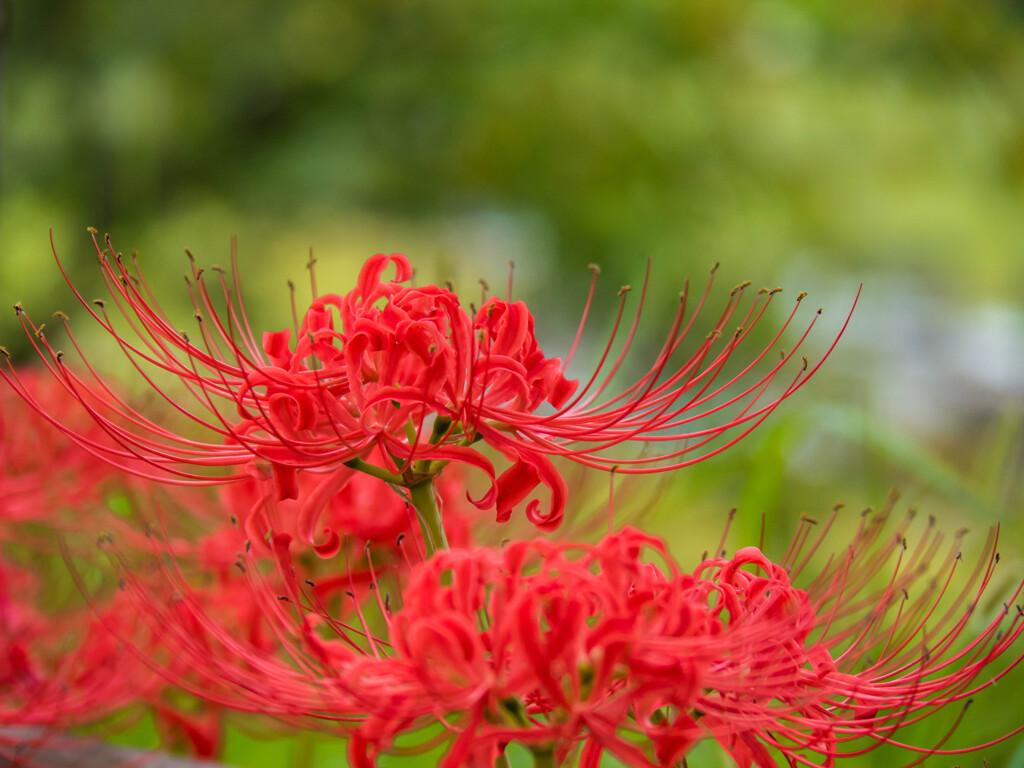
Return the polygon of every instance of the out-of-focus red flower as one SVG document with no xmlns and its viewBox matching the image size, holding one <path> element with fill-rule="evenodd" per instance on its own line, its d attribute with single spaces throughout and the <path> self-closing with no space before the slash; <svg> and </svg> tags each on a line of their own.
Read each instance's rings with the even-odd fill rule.
<svg viewBox="0 0 1024 768">
<path fill-rule="evenodd" d="M 299 493 L 297 499 L 279 499 L 272 479 L 256 476 L 218 489 L 222 508 L 237 521 L 255 546 L 265 546 L 272 533 L 285 533 L 292 537 L 297 546 L 310 547 L 322 558 L 335 557 L 344 545 L 354 552 L 360 552 L 371 541 L 376 551 L 394 549 L 399 538 L 411 536 L 415 547 L 422 548 L 422 534 L 416 522 L 416 514 L 408 499 L 387 484 L 358 471 L 343 466 L 330 474 L 300 473 L 296 480 Z M 468 546 L 472 541 L 473 525 L 483 514 L 466 499 L 465 471 L 457 465 L 449 467 L 435 482 L 435 490 L 445 510 L 445 526 L 449 542 L 454 546 Z"/>
<path fill-rule="evenodd" d="M 0 388 L 0 525 L 29 521 L 56 523 L 58 518 L 70 525 L 85 523 L 86 510 L 96 511 L 106 485 L 117 470 L 73 442 L 48 423 L 49 419 L 61 425 L 63 429 L 80 433 L 86 443 L 103 444 L 105 436 L 101 428 L 82 408 L 80 402 L 44 370 L 24 368 L 18 371 L 17 376 L 23 387 L 21 395 L 8 387 Z M 114 445 L 112 441 L 107 441 L 108 448 Z M 46 418 L 40 416 L 39 411 L 45 412 Z"/>
<path fill-rule="evenodd" d="M 366 262 L 351 292 L 316 296 L 293 330 L 255 335 L 241 303 L 238 281 L 217 270 L 215 281 L 225 300 L 219 308 L 202 269 L 194 268 L 190 283 L 199 330 L 190 335 L 174 326 L 160 309 L 141 273 L 95 243 L 111 301 L 81 302 L 177 414 L 215 435 L 194 439 L 133 409 L 101 380 L 77 375 L 20 308 L 19 314 L 40 354 L 69 392 L 78 398 L 115 444 L 97 440 L 74 426 L 61 427 L 93 451 L 132 472 L 183 483 L 210 483 L 244 479 L 253 472 L 272 474 L 280 500 L 300 497 L 300 473 L 318 475 L 317 488 L 340 486 L 342 478 L 328 476 L 350 463 L 366 470 L 368 456 L 382 462 L 370 469 L 379 476 L 410 488 L 434 477 L 453 460 L 483 470 L 493 485 L 478 502 L 504 520 L 524 501 L 527 518 L 543 529 L 559 525 L 568 490 L 552 456 L 619 473 L 645 473 L 681 467 L 716 454 L 746 435 L 819 368 L 805 361 L 776 388 L 770 386 L 794 358 L 810 327 L 776 359 L 770 359 L 796 308 L 765 348 L 755 349 L 737 372 L 725 367 L 763 317 L 776 291 L 761 290 L 745 310 L 741 307 L 746 284 L 733 289 L 722 313 L 688 359 L 678 353 L 707 297 L 707 289 L 689 317 L 685 291 L 675 319 L 652 366 L 636 380 L 609 396 L 633 338 L 646 291 L 646 279 L 635 317 L 617 354 L 611 352 L 620 332 L 628 291 L 623 291 L 610 340 L 595 370 L 582 386 L 566 377 L 566 367 L 581 338 L 595 291 L 593 283 L 576 340 L 565 361 L 545 356 L 536 339 L 532 314 L 523 303 L 492 297 L 471 314 L 447 288 L 408 285 L 413 271 L 405 256 L 377 254 Z M 511 464 L 500 476 L 474 445 L 481 440 L 500 451 Z M 153 373 L 177 376 L 189 393 L 162 392 Z M 614 451 L 627 442 L 650 448 L 639 458 Z M 205 467 L 232 467 L 233 475 L 214 478 L 196 470 Z M 533 495 L 540 484 L 550 491 L 546 508 Z M 1 372 L 22 393 L 26 389 L 13 371 Z M 125 334 L 114 320 L 108 302 L 131 330 Z M 383 277 L 393 267 L 394 280 Z"/>
<path fill-rule="evenodd" d="M 0 726 L 42 726 L 59 730 L 98 722 L 124 707 L 143 698 L 162 685 L 162 681 L 125 650 L 124 643 L 137 643 L 142 650 L 153 646 L 153 637 L 138 634 L 142 623 L 136 606 L 120 594 L 98 615 L 86 607 L 49 612 L 39 609 L 40 604 L 53 597 L 44 593 L 39 579 L 31 572 L 7 562 L 0 562 Z"/>
</svg>

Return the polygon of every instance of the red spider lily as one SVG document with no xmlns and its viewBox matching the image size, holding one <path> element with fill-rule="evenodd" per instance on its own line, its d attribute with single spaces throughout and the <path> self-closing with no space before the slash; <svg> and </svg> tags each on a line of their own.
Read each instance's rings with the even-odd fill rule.
<svg viewBox="0 0 1024 768">
<path fill-rule="evenodd" d="M 191 690 L 223 706 L 267 713 L 351 735 L 352 765 L 369 766 L 401 735 L 440 721 L 445 731 L 422 744 L 425 750 L 449 742 L 443 765 L 491 765 L 509 742 L 518 741 L 556 765 L 577 758 L 585 768 L 595 768 L 606 750 L 630 766 L 675 765 L 699 739 L 715 738 L 742 768 L 832 764 L 887 743 L 926 755 L 963 753 L 940 742 L 918 748 L 899 741 L 898 730 L 948 706 L 962 704 L 1022 661 L 1012 648 L 1024 630 L 1020 609 L 1008 608 L 970 630 L 998 560 L 993 533 L 978 567 L 962 579 L 957 539 L 937 569 L 929 562 L 943 553 L 943 539 L 930 524 L 915 547 L 906 546 L 909 520 L 886 532 L 887 509 L 865 519 L 844 553 L 832 558 L 804 590 L 794 585 L 810 562 L 809 526 L 802 527 L 782 562 L 772 562 L 754 547 L 705 560 L 690 574 L 680 572 L 659 541 L 629 528 L 594 545 L 518 541 L 501 550 L 482 548 L 444 551 L 415 566 L 390 602 L 391 574 L 380 574 L 366 586 L 350 582 L 344 617 L 296 574 L 286 536 L 275 541 L 279 568 L 273 578 L 261 572 L 250 554 L 243 569 L 262 619 L 275 629 L 277 649 L 246 642 L 172 572 L 181 600 L 168 610 L 150 598 L 145 581 L 128 571 L 128 591 L 162 632 L 174 658 L 189 660 Z"/>
<path fill-rule="evenodd" d="M 563 457 L 584 465 L 624 473 L 647 473 L 682 467 L 717 454 L 749 433 L 817 370 L 834 345 L 813 366 L 806 361 L 776 389 L 771 386 L 792 361 L 815 321 L 774 363 L 768 359 L 796 313 L 796 306 L 764 349 L 755 350 L 738 372 L 728 373 L 726 365 L 763 318 L 777 291 L 761 290 L 744 310 L 745 284 L 735 288 L 713 326 L 688 359 L 677 356 L 707 298 L 711 282 L 688 317 L 686 290 L 663 346 L 647 372 L 612 396 L 608 394 L 633 340 L 647 288 L 646 276 L 635 316 L 618 353 L 612 352 L 621 329 L 628 291 L 622 291 L 613 331 L 597 366 L 581 388 L 564 374 L 582 336 L 595 291 L 596 268 L 577 337 L 565 361 L 545 356 L 534 335 L 534 319 L 524 303 L 491 297 L 471 317 L 449 289 L 406 285 L 413 271 L 404 255 L 376 255 L 365 263 L 355 288 L 347 293 L 318 295 L 293 330 L 254 335 L 240 297 L 237 268 L 230 278 L 218 268 L 212 292 L 202 269 L 194 268 L 189 283 L 199 328 L 194 341 L 166 318 L 139 270 L 128 268 L 120 254 L 103 250 L 92 233 L 113 306 L 132 332 L 123 336 L 103 301 L 79 300 L 174 411 L 216 436 L 213 440 L 195 440 L 136 411 L 98 377 L 77 375 L 19 306 L 19 315 L 37 350 L 63 385 L 82 403 L 115 445 L 49 419 L 92 451 L 134 473 L 182 483 L 210 484 L 242 479 L 270 468 L 281 500 L 300 496 L 299 472 L 330 475 L 348 463 L 410 488 L 436 476 L 450 461 L 462 462 L 482 470 L 491 479 L 491 489 L 478 503 L 504 520 L 542 484 L 551 492 L 547 510 L 534 498 L 526 503 L 526 516 L 542 529 L 558 526 L 565 506 L 566 484 L 549 457 Z M 471 446 L 480 439 L 507 456 L 512 465 L 498 477 L 488 459 Z M 155 373 L 176 375 L 193 399 L 159 389 Z M 615 449 L 630 441 L 654 448 L 641 457 L 614 455 Z M 234 474 L 212 479 L 197 468 L 233 467 Z M 22 394 L 27 389 L 14 372 L 1 372 Z M 219 310 L 213 298 L 218 288 L 225 305 Z M 382 279 L 393 265 L 395 280 Z M 382 465 L 367 465 L 370 455 Z"/>
</svg>

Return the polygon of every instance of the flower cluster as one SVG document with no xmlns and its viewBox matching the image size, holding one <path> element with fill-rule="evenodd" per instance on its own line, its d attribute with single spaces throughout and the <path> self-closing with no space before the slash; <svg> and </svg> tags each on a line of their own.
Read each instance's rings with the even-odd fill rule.
<svg viewBox="0 0 1024 768">
<path fill-rule="evenodd" d="M 184 597 L 171 612 L 151 600 L 152 591 L 132 572 L 124 572 L 142 613 L 164 628 L 166 641 L 204 683 L 195 689 L 233 709 L 269 713 L 348 735 L 352 765 L 371 766 L 403 736 L 423 730 L 423 750 L 439 745 L 429 727 L 441 721 L 447 746 L 443 766 L 490 766 L 513 741 L 528 747 L 540 763 L 596 766 L 606 751 L 630 766 L 675 765 L 701 739 L 715 739 L 740 766 L 772 767 L 778 754 L 795 764 L 832 765 L 834 760 L 898 741 L 897 729 L 969 698 L 1001 677 L 1024 628 L 1020 609 L 1001 608 L 988 617 L 965 647 L 957 647 L 996 569 L 994 535 L 977 567 L 948 595 L 961 563 L 958 538 L 939 567 L 931 570 L 927 561 L 943 544 L 932 523 L 909 548 L 908 518 L 889 531 L 890 508 L 866 515 L 850 544 L 801 589 L 792 583 L 813 556 L 801 529 L 783 562 L 773 562 L 755 546 L 703 561 L 690 573 L 679 568 L 662 541 L 629 527 L 592 545 L 528 539 L 497 548 L 474 546 L 440 552 L 401 575 L 379 560 L 367 580 L 347 579 L 342 610 L 330 608 L 332 586 L 303 577 L 301 557 L 288 553 L 288 541 L 279 541 L 273 571 L 260 574 L 259 557 L 250 551 L 241 564 L 267 629 L 264 636 L 288 638 L 283 647 L 249 640 L 230 630 L 208 598 L 177 575 L 175 586 Z M 947 754 L 942 741 L 914 748 L 924 754 Z M 908 597 L 924 583 L 944 585 Z"/>
<path fill-rule="evenodd" d="M 679 354 L 708 296 L 710 284 L 688 317 L 688 290 L 681 294 L 677 315 L 654 362 L 644 374 L 616 394 L 606 394 L 619 373 L 633 340 L 647 288 L 646 277 L 636 315 L 616 356 L 612 354 L 630 291 L 622 291 L 613 331 L 594 371 L 582 386 L 564 375 L 590 315 L 597 270 L 573 348 L 565 360 L 545 357 L 534 334 L 534 319 L 524 303 L 491 297 L 472 315 L 447 288 L 407 286 L 413 272 L 405 256 L 379 254 L 365 263 L 351 292 L 317 296 L 294 329 L 265 334 L 257 342 L 240 297 L 238 277 L 215 271 L 225 305 L 218 310 L 203 270 L 194 266 L 190 282 L 198 327 L 194 340 L 166 319 L 141 272 L 129 270 L 122 255 L 103 249 L 92 235 L 111 300 L 80 301 L 177 414 L 204 428 L 211 438 L 199 439 L 175 431 L 134 410 L 103 381 L 91 381 L 75 372 L 20 306 L 17 312 L 43 360 L 103 429 L 104 441 L 54 419 L 76 442 L 130 472 L 180 483 L 220 483 L 271 473 L 279 499 L 298 499 L 301 473 L 324 475 L 355 467 L 407 488 L 431 480 L 451 461 L 482 470 L 492 486 L 476 503 L 505 521 L 524 500 L 527 519 L 544 530 L 560 525 L 568 489 L 551 456 L 622 474 L 672 470 L 715 455 L 750 432 L 816 371 L 832 348 L 813 366 L 805 359 L 776 391 L 770 384 L 791 365 L 816 318 L 780 358 L 769 362 L 804 295 L 765 348 L 757 349 L 737 372 L 726 364 L 747 341 L 779 291 L 761 290 L 744 310 L 745 283 L 733 289 L 723 311 L 689 358 Z M 511 463 L 499 476 L 489 457 L 475 447 L 479 440 L 496 449 Z M 160 390 L 153 372 L 174 374 L 188 393 Z M 138 336 L 123 338 L 108 311 L 110 303 Z M 626 442 L 652 447 L 641 456 L 612 453 Z M 10 369 L 2 374 L 29 399 L 32 390 Z M 213 478 L 197 469 L 228 467 L 235 473 Z M 547 507 L 531 496 L 539 484 L 550 491 Z M 393 266 L 395 280 L 382 279 Z"/>
<path fill-rule="evenodd" d="M 728 556 L 721 544 L 692 569 L 682 566 L 662 539 L 628 526 L 593 540 L 594 522 L 565 473 L 567 465 L 631 475 L 675 470 L 717 454 L 748 434 L 812 376 L 838 341 L 813 362 L 796 356 L 818 314 L 779 352 L 804 295 L 763 346 L 748 350 L 778 291 L 734 289 L 709 329 L 683 354 L 712 285 L 694 303 L 686 290 L 655 360 L 632 383 L 620 384 L 647 292 L 646 276 L 633 320 L 625 320 L 628 290 L 621 291 L 612 332 L 589 377 L 569 376 L 596 295 L 596 268 L 575 342 L 564 358 L 546 356 L 525 303 L 492 296 L 466 308 L 451 288 L 415 285 L 410 261 L 397 253 L 369 258 L 348 293 L 317 294 L 288 330 L 256 334 L 240 298 L 238 271 L 192 269 L 189 281 L 198 329 L 180 332 L 161 310 L 141 271 L 92 235 L 110 299 L 82 303 L 152 388 L 145 406 L 85 361 L 74 365 L 19 305 L 16 312 L 50 375 L 6 361 L 0 429 L 0 724 L 59 730 L 150 712 L 166 743 L 205 756 L 218 755 L 227 719 L 253 713 L 347 738 L 350 765 L 371 768 L 385 754 L 443 750 L 444 768 L 501 766 L 513 743 L 531 753 L 536 766 L 598 766 L 606 754 L 633 768 L 681 765 L 697 743 L 714 740 L 740 768 L 822 765 L 887 744 L 929 755 L 965 752 L 941 737 L 921 746 L 903 742 L 899 730 L 991 686 L 1020 662 L 1024 616 L 1013 598 L 992 612 L 983 600 L 999 561 L 993 532 L 977 565 L 965 574 L 959 535 L 949 546 L 933 524 L 914 534 L 911 514 L 894 524 L 894 502 L 863 515 L 853 537 L 830 558 L 821 557 L 838 509 L 813 540 L 805 518 L 781 560 L 749 545 Z M 60 553 L 71 577 L 49 566 Z M 11 737 L 0 728 L 0 759 Z"/>
</svg>

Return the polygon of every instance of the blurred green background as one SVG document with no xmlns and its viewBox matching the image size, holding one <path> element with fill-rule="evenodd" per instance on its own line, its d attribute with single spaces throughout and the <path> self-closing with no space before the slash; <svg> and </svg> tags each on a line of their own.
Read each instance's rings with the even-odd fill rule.
<svg viewBox="0 0 1024 768">
<path fill-rule="evenodd" d="M 746 544 L 768 514 L 768 548 L 781 553 L 800 512 L 822 513 L 840 500 L 854 508 L 881 503 L 891 486 L 949 527 L 1004 525 L 1003 589 L 1021 572 L 1024 392 L 1024 2 L 887 0 L 841 3 L 806 0 L 657 0 L 565 2 L 242 0 L 6 0 L 0 29 L 0 301 L 21 301 L 38 321 L 63 308 L 103 365 L 111 365 L 53 265 L 47 230 L 87 298 L 103 293 L 85 227 L 111 232 L 119 250 L 136 250 L 171 316 L 191 317 L 182 283 L 187 246 L 203 264 L 227 263 L 230 237 L 237 236 L 248 308 L 263 328 L 289 326 L 287 278 L 302 282 L 309 247 L 315 250 L 321 290 L 346 291 L 363 259 L 378 251 L 401 251 L 415 260 L 423 280 L 451 279 L 474 296 L 478 277 L 502 286 L 508 260 L 516 262 L 516 295 L 530 300 L 546 351 L 563 355 L 585 297 L 591 261 L 603 267 L 598 309 L 611 308 L 618 285 L 641 280 L 645 258 L 653 259 L 654 287 L 641 330 L 649 340 L 663 336 L 685 278 L 700 286 L 716 261 L 724 288 L 743 279 L 812 292 L 808 301 L 827 309 L 813 349 L 823 350 L 863 281 L 864 297 L 836 354 L 812 383 L 740 447 L 677 476 L 648 525 L 669 538 L 684 561 L 715 543 L 728 508 L 740 506 L 737 542 Z M 279 741 L 269 748 L 234 732 L 226 759 L 239 765 L 344 763 L 331 745 Z M 1022 699 L 982 696 L 955 739 L 964 744 L 987 740 L 1024 721 Z M 0 319 L 0 342 L 24 361 L 29 349 L 11 311 Z M 1024 766 L 1021 740 L 985 752 L 992 765 Z M 888 752 L 850 761 L 851 765 L 891 765 L 899 759 Z M 610 321 L 597 311 L 592 342 L 599 346 Z M 692 766 L 720 765 L 714 750 L 703 750 Z M 942 728 L 913 734 L 918 743 L 934 743 Z"/>
</svg>

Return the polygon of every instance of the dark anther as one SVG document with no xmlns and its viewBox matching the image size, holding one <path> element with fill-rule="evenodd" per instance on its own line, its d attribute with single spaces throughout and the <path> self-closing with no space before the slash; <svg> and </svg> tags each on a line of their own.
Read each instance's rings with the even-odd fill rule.
<svg viewBox="0 0 1024 768">
<path fill-rule="evenodd" d="M 373 580 L 369 583 L 369 587 L 370 591 L 374 591 L 376 588 L 376 584 Z"/>
<path fill-rule="evenodd" d="M 276 598 L 280 601 L 289 602 L 289 600 L 288 596 L 284 595 L 280 595 Z"/>
<path fill-rule="evenodd" d="M 390 614 L 390 595 L 388 594 L 389 595 L 385 595 L 384 603 L 385 611 Z"/>
<path fill-rule="evenodd" d="M 237 561 L 233 564 L 239 569 L 242 574 L 245 574 L 246 572 L 245 566 L 240 562 Z"/>
<path fill-rule="evenodd" d="M 347 595 L 352 599 L 355 600 L 355 596 L 353 592 L 346 590 L 345 593 Z"/>
<path fill-rule="evenodd" d="M 305 579 L 305 583 L 311 587 L 311 588 L 315 588 L 315 583 L 310 579 Z"/>
<path fill-rule="evenodd" d="M 801 301 L 808 295 L 807 292 L 800 292 L 797 297 L 797 302 Z"/>
<path fill-rule="evenodd" d="M 230 516 L 230 520 L 233 527 L 237 527 L 238 521 L 237 517 L 233 514 Z"/>
<path fill-rule="evenodd" d="M 396 542 L 396 546 L 401 546 L 404 538 L 405 538 L 405 533 L 400 533 L 397 538 Z"/>
</svg>

